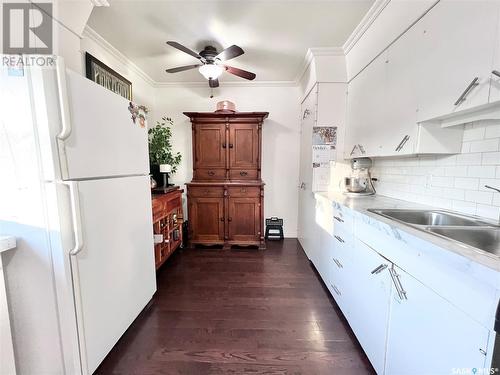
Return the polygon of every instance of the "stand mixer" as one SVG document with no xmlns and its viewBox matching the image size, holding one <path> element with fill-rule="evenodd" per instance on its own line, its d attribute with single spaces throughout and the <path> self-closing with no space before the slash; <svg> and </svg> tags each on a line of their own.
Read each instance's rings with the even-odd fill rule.
<svg viewBox="0 0 500 375">
<path fill-rule="evenodd" d="M 349 196 L 366 196 L 375 194 L 376 192 L 370 172 L 370 168 L 371 168 L 373 164 L 371 158 L 355 158 L 351 159 L 351 163 L 352 175 L 344 178 L 345 194 Z"/>
</svg>

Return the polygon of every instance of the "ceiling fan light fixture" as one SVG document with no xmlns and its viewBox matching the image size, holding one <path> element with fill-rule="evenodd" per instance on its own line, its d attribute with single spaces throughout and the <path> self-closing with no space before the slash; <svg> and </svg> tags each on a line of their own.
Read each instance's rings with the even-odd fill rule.
<svg viewBox="0 0 500 375">
<path fill-rule="evenodd" d="M 199 72 L 208 80 L 212 79 L 216 79 L 221 75 L 223 71 L 223 67 L 220 66 L 215 64 L 206 64 L 199 67 Z"/>
</svg>

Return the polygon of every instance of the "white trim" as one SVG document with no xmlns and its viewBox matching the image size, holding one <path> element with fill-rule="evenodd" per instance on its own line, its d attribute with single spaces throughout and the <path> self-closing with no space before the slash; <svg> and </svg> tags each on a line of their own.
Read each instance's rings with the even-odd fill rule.
<svg viewBox="0 0 500 375">
<path fill-rule="evenodd" d="M 243 81 L 240 82 L 236 81 L 221 81 L 221 88 L 226 87 L 293 87 L 297 86 L 297 81 L 249 81 L 251 82 Z M 181 87 L 205 87 L 209 88 L 208 82 L 155 82 L 155 88 Z"/>
<path fill-rule="evenodd" d="M 171 87 L 208 87 L 208 83 L 203 81 L 197 82 L 158 82 L 153 79 L 143 70 L 134 63 L 87 24 L 83 31 L 82 36 L 91 40 L 98 45 L 127 68 L 131 70 L 154 88 Z M 299 72 L 294 80 L 282 81 L 234 81 L 222 82 L 223 87 L 291 87 L 298 86 L 304 74 L 311 63 L 316 56 L 344 56 L 344 50 L 340 47 L 314 47 L 308 49 L 305 56 Z"/>
<path fill-rule="evenodd" d="M 131 70 L 145 81 L 152 86 L 155 86 L 156 83 L 151 77 L 124 55 L 116 48 L 107 41 L 99 34 L 97 32 L 87 25 L 83 31 L 82 36 L 87 38 L 93 41 L 97 44 L 108 53 L 116 59 L 126 67 Z M 114 66 L 113 69 L 118 70 Z"/>
<path fill-rule="evenodd" d="M 376 0 L 372 7 L 368 11 L 361 21 L 348 38 L 342 47 L 345 55 L 356 45 L 359 40 L 378 17 L 380 14 L 390 2 L 392 0 Z"/>
<path fill-rule="evenodd" d="M 109 7 L 110 5 L 108 1 L 106 0 L 90 0 L 90 1 L 94 6 L 99 7 Z"/>
<path fill-rule="evenodd" d="M 295 78 L 294 82 L 298 85 L 300 81 L 308 68 L 315 56 L 344 56 L 345 54 L 343 48 L 339 47 L 314 47 L 308 49 L 305 55 L 303 62 L 299 71 Z"/>
</svg>

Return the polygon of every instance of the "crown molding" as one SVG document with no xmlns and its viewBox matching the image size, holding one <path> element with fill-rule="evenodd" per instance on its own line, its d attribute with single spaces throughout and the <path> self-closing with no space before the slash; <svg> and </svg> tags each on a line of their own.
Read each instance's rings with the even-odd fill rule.
<svg viewBox="0 0 500 375">
<path fill-rule="evenodd" d="M 297 81 L 247 81 L 249 82 L 243 81 L 240 82 L 236 81 L 222 81 L 221 84 L 221 88 L 228 87 L 297 87 Z M 156 82 L 155 85 L 156 88 L 163 88 L 186 87 L 204 87 L 209 88 L 207 82 Z"/>
<path fill-rule="evenodd" d="M 110 5 L 108 1 L 106 0 L 90 0 L 90 1 L 94 6 L 99 7 L 109 7 Z"/>
<path fill-rule="evenodd" d="M 207 82 L 202 81 L 198 82 L 160 82 L 153 79 L 144 71 L 133 62 L 88 25 L 83 30 L 82 36 L 90 39 L 124 66 L 132 71 L 154 88 L 183 87 L 207 87 Z M 344 50 L 340 47 L 317 47 L 308 49 L 305 56 L 299 72 L 294 80 L 282 81 L 235 81 L 223 82 L 223 87 L 294 87 L 299 85 L 300 80 L 313 60 L 317 56 L 344 56 Z"/>
<path fill-rule="evenodd" d="M 368 11 L 361 21 L 348 38 L 344 44 L 342 48 L 345 55 L 354 47 L 359 40 L 378 17 L 380 14 L 390 2 L 392 0 L 376 0 L 372 7 Z"/>
<path fill-rule="evenodd" d="M 86 37 L 94 42 L 113 57 L 126 67 L 132 71 L 145 81 L 152 86 L 155 86 L 156 82 L 146 73 L 118 50 L 93 29 L 87 25 L 84 29 L 82 35 L 84 37 Z"/>
<path fill-rule="evenodd" d="M 299 71 L 294 80 L 298 84 L 302 78 L 311 63 L 316 56 L 344 56 L 345 54 L 343 48 L 339 47 L 314 47 L 308 49 L 305 55 L 303 62 Z"/>
</svg>

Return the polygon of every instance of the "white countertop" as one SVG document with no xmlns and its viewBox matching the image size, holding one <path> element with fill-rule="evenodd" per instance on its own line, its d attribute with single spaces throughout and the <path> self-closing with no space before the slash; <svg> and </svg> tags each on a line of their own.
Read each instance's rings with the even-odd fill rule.
<svg viewBox="0 0 500 375">
<path fill-rule="evenodd" d="M 322 192 L 315 195 L 337 203 L 376 220 L 385 223 L 394 229 L 402 231 L 440 247 L 460 255 L 494 270 L 500 272 L 500 257 L 470 246 L 449 239 L 443 238 L 422 230 L 416 227 L 393 220 L 369 211 L 367 209 L 416 209 L 435 210 L 450 211 L 448 210 L 377 195 L 360 197 L 350 197 L 338 192 Z M 495 221 L 479 218 L 480 220 L 494 225 L 499 225 Z M 470 215 L 463 215 L 468 216 L 475 217 Z"/>
<path fill-rule="evenodd" d="M 16 247 L 16 238 L 12 236 L 0 236 L 0 253 L 14 248 Z"/>
</svg>

